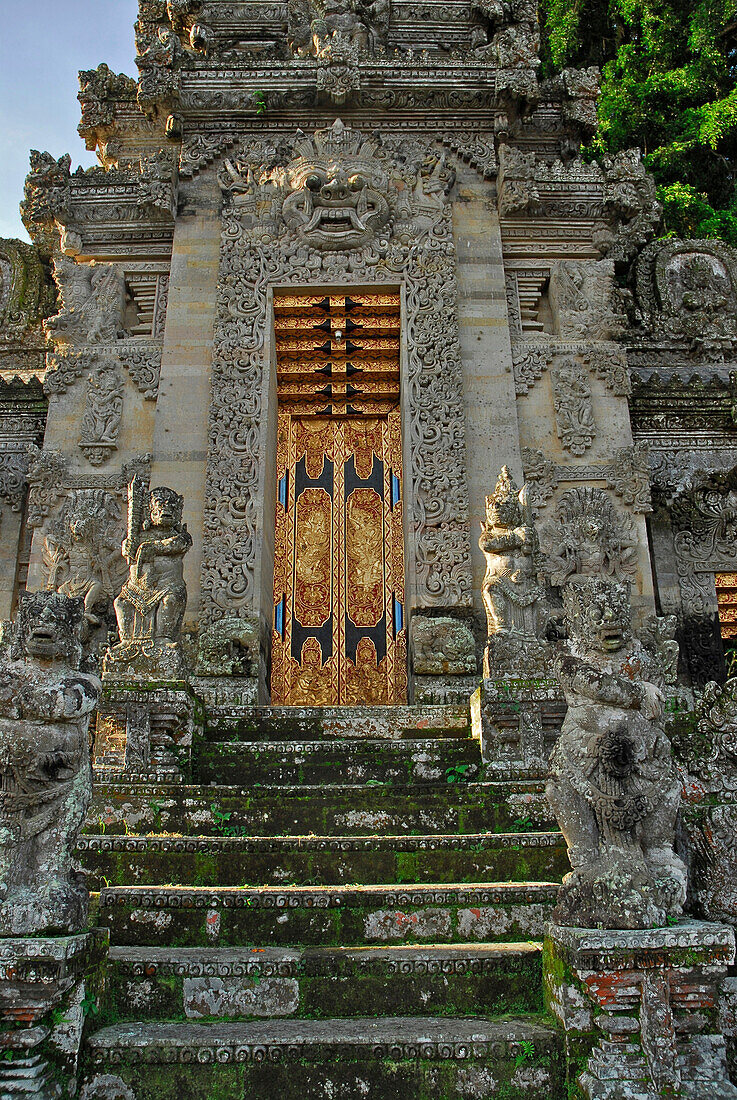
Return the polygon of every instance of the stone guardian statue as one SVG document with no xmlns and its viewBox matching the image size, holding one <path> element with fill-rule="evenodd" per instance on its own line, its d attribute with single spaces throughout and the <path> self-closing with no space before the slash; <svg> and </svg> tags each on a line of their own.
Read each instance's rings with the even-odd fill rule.
<svg viewBox="0 0 737 1100">
<path fill-rule="evenodd" d="M 529 663 L 537 664 L 541 647 L 539 642 L 541 606 L 544 591 L 539 582 L 540 552 L 527 485 L 519 490 L 507 466 L 502 466 L 493 495 L 486 498 L 486 519 L 478 543 L 488 563 L 481 590 L 487 616 L 488 638 L 484 661 L 484 676 L 497 676 L 500 664 L 507 671 L 515 670 L 529 672 Z"/>
<path fill-rule="evenodd" d="M 84 613 L 84 600 L 46 591 L 23 595 L 10 642 L 0 654 L 0 936 L 78 933 L 87 927 L 88 895 L 82 875 L 74 869 L 73 852 L 92 796 L 92 775 L 87 733 L 89 721 L 102 687 L 97 677 L 77 671 L 81 655 L 79 635 Z"/>
<path fill-rule="evenodd" d="M 655 654 L 647 651 L 631 632 L 629 588 L 618 581 L 593 576 L 573 578 L 562 589 L 568 640 L 558 648 L 553 661 L 569 707 L 552 757 L 546 793 L 567 843 L 572 870 L 563 881 L 553 920 L 558 924 L 593 928 L 634 929 L 660 926 L 681 914 L 686 892 L 686 868 L 673 849 L 680 798 L 680 780 L 662 724 L 664 671 Z"/>
<path fill-rule="evenodd" d="M 156 487 L 149 493 L 143 480 L 137 477 L 130 482 L 127 536 L 122 545 L 122 554 L 129 566 L 128 578 L 114 604 L 121 642 L 107 652 L 103 672 L 114 674 L 115 666 L 128 665 L 134 674 L 142 672 L 155 675 L 179 675 L 181 671 L 180 633 L 187 600 L 187 593 L 183 573 L 183 558 L 192 546 L 192 539 L 182 521 L 183 497 L 167 487 Z"/>
</svg>

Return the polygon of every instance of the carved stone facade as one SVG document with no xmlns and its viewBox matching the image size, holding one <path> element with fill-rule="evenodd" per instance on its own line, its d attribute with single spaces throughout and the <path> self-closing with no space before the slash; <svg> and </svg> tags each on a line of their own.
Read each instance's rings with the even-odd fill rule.
<svg viewBox="0 0 737 1100">
<path fill-rule="evenodd" d="M 238 942 L 250 903 L 164 889 L 129 910 L 127 889 L 153 873 L 216 875 L 217 852 L 230 851 L 240 883 L 280 849 L 269 815 L 309 833 L 297 802 L 337 797 L 304 776 L 347 737 L 361 743 L 361 785 L 407 782 L 393 756 L 419 736 L 410 771 L 436 791 L 420 809 L 390 789 L 320 819 L 323 830 L 368 831 L 367 846 L 391 836 L 473 827 L 481 879 L 495 873 L 484 830 L 516 830 L 549 878 L 565 874 L 565 848 L 543 793 L 545 774 L 574 870 L 560 897 L 555 944 L 569 952 L 573 1003 L 586 1015 L 586 1067 L 572 1061 L 580 1037 L 564 1004 L 548 1062 L 532 1066 L 510 1036 L 487 1047 L 512 1051 L 508 1076 L 465 1062 L 463 1039 L 448 1046 L 459 1065 L 447 1079 L 421 1055 L 408 1088 L 424 1095 L 555 1094 L 562 1033 L 584 1096 L 607 1097 L 614 1078 L 690 1095 L 694 1066 L 729 1097 L 712 1003 L 729 946 L 723 935 L 646 927 L 680 920 L 688 869 L 687 913 L 734 924 L 733 681 L 723 686 L 737 625 L 737 252 L 721 242 L 659 239 L 661 207 L 638 149 L 587 164 L 580 152 L 595 133 L 599 73 L 593 68 L 541 77 L 537 4 L 528 0 L 140 0 L 135 32 L 138 80 L 100 66 L 80 72 L 81 136 L 100 166 L 71 172 L 71 158 L 33 150 L 21 210 L 34 245 L 0 240 L 0 616 L 43 602 L 73 601 L 79 621 L 82 677 L 103 674 L 94 728 L 94 773 L 103 793 L 93 831 L 120 812 L 137 835 L 110 838 L 109 852 L 127 854 L 101 877 L 101 915 L 127 943 L 202 916 L 206 945 Z M 557 893 L 555 883 L 521 883 L 527 892 L 505 910 L 504 889 L 477 883 L 450 917 L 449 889 L 426 877 L 355 923 L 440 946 L 443 936 L 537 938 Z M 114 1037 L 91 1052 L 83 1096 L 137 1096 L 139 1071 Z M 284 895 L 285 933 L 324 914 L 318 888 Z M 341 881 L 351 874 L 353 839 L 315 836 L 293 858 L 342 845 Z M 158 873 L 147 853 L 208 852 L 208 861 Z M 303 705 L 283 708 L 274 685 L 287 658 Z M 607 925 L 589 968 L 572 925 Z M 187 1040 L 170 1060 L 201 1068 L 221 1057 Z M 249 1093 L 258 1051 L 292 1047 L 233 1045 L 248 1071 L 237 1086 Z M 243 762 L 263 732 L 275 762 L 264 771 Z M 333 1083 L 336 1096 L 383 1090 L 349 1076 Z M 426 937 L 410 919 L 435 889 Z M 602 1009 L 600 974 L 618 986 L 613 1008 Z M 201 788 L 226 776 L 233 806 Z M 292 875 L 291 855 L 269 871 L 279 883 Z M 681 778 L 687 808 L 673 851 Z M 379 669 L 393 703 L 375 707 Z M 706 1008 L 683 1007 L 693 981 Z M 269 802 L 275 776 L 295 789 Z M 268 910 L 273 896 L 254 887 L 255 909 Z M 453 783 L 463 797 L 439 812 Z M 678 949 L 702 952 L 689 970 Z M 108 859 L 97 837 L 82 848 Z M 103 885 L 115 873 L 124 893 Z"/>
</svg>

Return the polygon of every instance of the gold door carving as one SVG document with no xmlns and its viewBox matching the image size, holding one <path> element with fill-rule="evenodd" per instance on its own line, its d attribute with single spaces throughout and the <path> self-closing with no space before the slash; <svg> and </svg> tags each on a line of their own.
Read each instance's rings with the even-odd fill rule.
<svg viewBox="0 0 737 1100">
<path fill-rule="evenodd" d="M 311 295 L 292 293 L 274 296 L 279 408 L 271 693 L 274 705 L 392 704 L 406 702 L 406 636 L 404 612 L 401 433 L 399 402 L 399 294 L 350 295 Z"/>
</svg>

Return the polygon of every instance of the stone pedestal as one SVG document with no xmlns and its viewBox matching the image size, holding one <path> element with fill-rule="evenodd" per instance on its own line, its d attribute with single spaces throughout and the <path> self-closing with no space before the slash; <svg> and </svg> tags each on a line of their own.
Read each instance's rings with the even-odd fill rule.
<svg viewBox="0 0 737 1100">
<path fill-rule="evenodd" d="M 76 1095 L 78 1059 L 86 1017 L 95 1012 L 107 954 L 109 933 L 103 929 L 94 929 L 86 933 L 68 936 L 0 938 L 0 1096 L 5 1100 L 15 1097 L 40 1100 Z"/>
<path fill-rule="evenodd" d="M 728 1080 L 724 1038 L 720 1022 L 720 1003 L 723 980 L 736 955 L 734 933 L 730 926 L 685 920 L 672 927 L 631 931 L 587 929 L 549 925 L 545 941 L 544 974 L 547 1007 L 564 1030 L 570 1089 L 576 1085 L 587 1100 L 653 1100 L 664 1097 L 689 1097 L 699 1100 L 736 1100 L 737 1090 Z"/>
<path fill-rule="evenodd" d="M 410 650 L 412 673 L 412 700 L 419 705 L 465 704 L 477 684 L 477 662 L 474 636 L 469 624 L 460 619 L 442 615 L 432 615 L 415 612 L 410 625 Z"/>
<path fill-rule="evenodd" d="M 191 749 L 195 720 L 196 700 L 185 681 L 176 681 L 165 685 L 118 682 L 106 682 L 99 705 L 93 760 L 96 776 L 103 772 L 110 778 L 110 772 L 127 776 L 138 775 L 169 782 L 189 778 L 191 763 Z"/>
<path fill-rule="evenodd" d="M 549 757 L 559 733 L 566 709 L 565 701 L 558 681 L 551 677 L 519 678 L 491 679 L 485 678 L 471 699 L 471 706 L 474 735 L 479 739 L 487 775 L 501 778 L 519 777 L 540 778 L 545 776 Z"/>
</svg>

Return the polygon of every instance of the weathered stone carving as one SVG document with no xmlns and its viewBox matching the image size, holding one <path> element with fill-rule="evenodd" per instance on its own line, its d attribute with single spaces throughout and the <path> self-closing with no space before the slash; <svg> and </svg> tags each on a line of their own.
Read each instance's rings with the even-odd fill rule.
<svg viewBox="0 0 737 1100">
<path fill-rule="evenodd" d="M 290 163 L 288 170 L 292 189 L 283 202 L 282 214 L 286 223 L 307 244 L 321 250 L 350 250 L 364 246 L 386 225 L 391 212 L 386 196 L 388 184 L 387 173 L 375 158 L 378 143 L 346 128 L 338 119 L 331 129 L 317 132 L 313 141 L 303 138 L 297 145 L 301 155 Z"/>
<path fill-rule="evenodd" d="M 561 482 L 596 480 L 605 480 L 607 484 L 634 512 L 642 514 L 652 512 L 652 505 L 650 491 L 650 472 L 647 443 L 639 442 L 632 447 L 625 447 L 616 451 L 611 461 L 583 466 L 558 465 L 538 450 L 523 448 L 521 454 L 525 478 L 530 484 L 533 507 L 537 511 L 544 507 L 555 492 Z"/>
<path fill-rule="evenodd" d="M 21 241 L 0 239 L 0 344 L 21 339 L 32 326 L 37 326 L 52 306 L 53 296 L 35 248 Z"/>
<path fill-rule="evenodd" d="M 136 81 L 127 75 L 115 73 L 103 62 L 94 70 L 79 71 L 79 90 L 77 97 L 81 107 L 81 118 L 78 128 L 79 135 L 84 138 L 88 149 L 94 150 L 99 142 L 103 142 L 110 131 L 115 118 L 115 103 L 136 101 Z"/>
<path fill-rule="evenodd" d="M 465 428 L 456 309 L 456 282 L 450 211 L 445 199 L 454 177 L 441 152 L 421 140 L 388 137 L 374 154 L 388 176 L 386 198 L 393 215 L 383 232 L 353 251 L 314 248 L 309 235 L 296 236 L 280 215 L 281 195 L 292 193 L 281 168 L 273 168 L 275 144 L 266 140 L 253 141 L 219 175 L 229 197 L 224 208 L 218 310 L 214 341 L 202 584 L 205 623 L 227 614 L 256 613 L 258 528 L 266 460 L 262 450 L 262 392 L 267 325 L 266 298 L 268 284 L 286 278 L 292 286 L 331 285 L 347 277 L 371 285 L 405 281 L 406 305 L 408 421 L 411 425 L 409 464 L 418 606 L 467 606 L 471 598 L 470 538 L 465 481 Z M 339 140 L 349 149 L 357 142 L 350 132 Z M 298 136 L 296 152 L 305 147 Z"/>
<path fill-rule="evenodd" d="M 136 38 L 137 57 L 136 62 L 139 72 L 138 93 L 137 97 L 139 108 L 150 115 L 160 111 L 165 114 L 174 109 L 178 99 L 180 84 L 179 68 L 182 58 L 183 50 L 177 33 L 168 27 L 160 25 L 148 33 L 138 34 Z"/>
<path fill-rule="evenodd" d="M 418 675 L 472 675 L 477 668 L 474 637 L 469 627 L 462 621 L 444 616 L 434 617 L 414 615 L 411 625 L 411 650 L 413 671 Z"/>
<path fill-rule="evenodd" d="M 117 442 L 121 424 L 123 404 L 123 383 L 118 373 L 116 360 L 100 357 L 88 377 L 85 407 L 81 423 L 80 449 L 91 464 L 97 467 L 106 462 L 117 448 Z"/>
<path fill-rule="evenodd" d="M 127 536 L 122 545 L 122 553 L 129 565 L 129 576 L 114 604 L 121 643 L 109 650 L 105 658 L 104 673 L 114 674 L 117 666 L 121 673 L 127 668 L 150 674 L 181 673 L 180 631 L 186 605 L 187 595 L 183 574 L 183 558 L 192 546 L 192 538 L 181 521 L 183 498 L 169 488 L 159 486 L 148 493 L 143 480 L 134 477 L 129 487 Z"/>
<path fill-rule="evenodd" d="M 146 400 L 153 401 L 157 399 L 161 365 L 162 349 L 161 344 L 125 346 L 117 350 L 123 365 Z"/>
<path fill-rule="evenodd" d="M 722 242 L 711 240 L 670 240 L 654 242 L 643 250 L 637 264 L 637 296 L 644 324 L 655 334 L 666 338 L 684 340 L 693 351 L 714 359 L 732 353 L 737 344 L 737 252 Z"/>
<path fill-rule="evenodd" d="M 562 585 L 571 575 L 612 577 L 622 580 L 632 580 L 636 572 L 636 537 L 631 518 L 624 513 L 618 514 L 604 491 L 596 487 L 578 486 L 565 491 L 558 501 L 553 522 L 542 530 L 543 546 L 546 553 L 551 584 Z"/>
<path fill-rule="evenodd" d="M 534 152 L 527 153 L 502 143 L 499 147 L 499 172 L 497 185 L 498 207 L 501 217 L 512 217 L 524 214 L 533 214 L 539 211 L 540 203 L 540 196 L 536 183 L 536 156 Z"/>
<path fill-rule="evenodd" d="M 138 205 L 149 208 L 153 212 L 174 219 L 176 215 L 178 192 L 178 184 L 176 163 L 177 159 L 174 152 L 166 149 L 160 149 L 156 153 L 140 158 L 140 174 Z"/>
<path fill-rule="evenodd" d="M 503 89 L 532 102 L 540 96 L 536 87 L 535 70 L 540 66 L 539 51 L 539 31 L 537 19 L 537 3 L 532 0 L 515 0 L 511 3 L 504 3 L 499 0 L 473 0 L 472 10 L 478 21 L 471 34 L 471 49 L 476 56 L 489 61 L 498 68 L 522 70 L 516 81 L 503 80 Z"/>
<path fill-rule="evenodd" d="M 83 614 L 83 601 L 48 592 L 23 595 L 11 646 L 0 657 L 0 772 L 0 934 L 7 935 L 77 932 L 86 927 L 88 894 L 73 865 L 72 852 L 91 798 L 92 781 L 87 734 L 88 723 L 101 687 L 96 677 L 76 671 L 82 654 L 78 636 Z"/>
<path fill-rule="evenodd" d="M 616 265 L 623 266 L 630 262 L 641 248 L 655 235 L 662 217 L 662 208 L 656 197 L 655 181 L 646 171 L 640 149 L 630 149 L 604 159 L 602 164 L 604 183 L 604 219 L 595 227 L 594 242 L 601 252 Z"/>
<path fill-rule="evenodd" d="M 71 490 L 59 515 L 49 528 L 44 540 L 44 563 L 47 569 L 47 588 L 70 598 L 82 598 L 84 602 L 84 620 L 81 637 L 86 642 L 85 626 L 87 635 L 102 625 L 105 615 L 122 584 L 124 571 L 120 550 L 121 517 L 118 502 L 110 492 L 100 489 Z"/>
<path fill-rule="evenodd" d="M 505 465 L 499 474 L 494 493 L 486 499 L 486 520 L 478 543 L 488 563 L 481 591 L 487 616 L 488 639 L 484 660 L 484 676 L 492 676 L 498 672 L 497 664 L 532 660 L 539 647 L 541 603 L 545 592 L 538 579 L 541 565 L 538 537 L 536 532 L 527 487 L 520 490 Z"/>
<path fill-rule="evenodd" d="M 552 374 L 557 433 L 563 447 L 575 455 L 580 456 L 590 447 L 596 434 L 596 424 L 594 418 L 589 381 L 583 367 L 573 359 L 556 360 Z"/>
<path fill-rule="evenodd" d="M 551 270 L 549 297 L 556 333 L 565 339 L 608 340 L 622 332 L 622 323 L 615 313 L 613 297 L 613 263 L 608 261 L 582 261 L 564 260 L 558 262 Z"/>
<path fill-rule="evenodd" d="M 78 264 L 62 255 L 54 259 L 54 279 L 59 289 L 61 304 L 61 312 L 43 322 L 46 333 L 58 344 L 94 344 L 114 342 L 122 332 L 125 307 L 125 283 L 122 271 L 114 264 Z"/>
<path fill-rule="evenodd" d="M 681 783 L 662 724 L 664 675 L 653 656 L 631 635 L 629 593 L 624 585 L 597 577 L 571 579 L 562 589 L 568 638 L 566 649 L 555 654 L 556 667 L 569 707 L 552 759 L 546 793 L 568 844 L 572 871 L 564 880 L 554 918 L 559 923 L 584 927 L 643 928 L 664 925 L 667 917 L 679 917 L 685 897 L 687 871 L 673 850 Z"/>
<path fill-rule="evenodd" d="M 288 36 L 290 47 L 296 55 L 301 57 L 310 56 L 326 60 L 330 58 L 332 52 L 351 47 L 363 54 L 374 53 L 384 45 L 389 25 L 390 0 L 359 0 L 355 3 L 350 3 L 346 0 L 288 0 Z"/>
<path fill-rule="evenodd" d="M 22 219 L 32 239 L 47 255 L 53 252 L 58 241 L 57 219 L 63 224 L 68 214 L 70 198 L 70 174 L 71 159 L 68 153 L 56 160 L 48 152 L 30 151 L 30 171 L 24 184 L 24 199 L 21 204 Z"/>
</svg>

